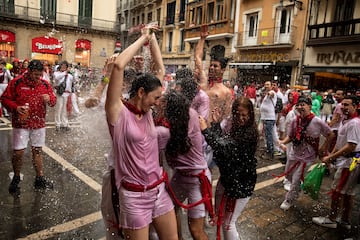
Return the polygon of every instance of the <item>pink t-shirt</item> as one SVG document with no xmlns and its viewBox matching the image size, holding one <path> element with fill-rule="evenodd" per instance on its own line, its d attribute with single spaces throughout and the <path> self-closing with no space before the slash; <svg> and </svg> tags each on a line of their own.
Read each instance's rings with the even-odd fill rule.
<svg viewBox="0 0 360 240">
<path fill-rule="evenodd" d="M 197 111 L 199 115 L 203 117 L 206 121 L 207 120 L 209 115 L 209 107 L 210 103 L 209 102 L 209 98 L 206 92 L 201 89 L 199 91 L 194 98 L 191 104 L 191 108 L 192 108 Z"/>
<path fill-rule="evenodd" d="M 120 112 L 118 122 L 114 125 L 109 124 L 110 132 L 112 136 L 113 144 L 115 170 L 116 184 L 119 189 L 122 181 L 128 182 L 145 186 L 150 185 L 160 179 L 162 172 L 159 162 L 159 155 L 157 135 L 152 116 L 152 112 L 150 111 L 143 115 L 141 119 L 138 118 L 124 106 Z"/>
<path fill-rule="evenodd" d="M 294 145 L 289 150 L 288 159 L 293 160 L 304 162 L 312 162 L 315 160 L 316 156 L 316 150 L 309 144 L 305 141 L 304 140 L 301 144 L 297 145 L 292 144 Z M 314 138 L 319 138 L 321 134 L 323 136 L 327 136 L 331 131 L 330 127 L 323 121 L 319 118 L 318 117 L 314 117 L 306 129 L 306 136 Z M 296 131 L 296 118 L 290 123 L 288 131 L 290 138 L 291 138 L 295 135 Z"/>
<path fill-rule="evenodd" d="M 190 108 L 190 117 L 188 127 L 188 136 L 190 139 L 192 145 L 188 153 L 182 155 L 178 155 L 173 161 L 172 168 L 180 170 L 201 170 L 207 168 L 207 164 L 204 157 L 203 150 L 203 143 L 204 139 L 201 133 L 199 122 L 198 113 L 194 109 Z M 169 129 L 165 129 L 164 127 L 157 127 L 158 130 L 159 144 L 160 149 L 163 150 L 166 148 L 166 144 L 170 137 L 170 133 Z"/>
</svg>

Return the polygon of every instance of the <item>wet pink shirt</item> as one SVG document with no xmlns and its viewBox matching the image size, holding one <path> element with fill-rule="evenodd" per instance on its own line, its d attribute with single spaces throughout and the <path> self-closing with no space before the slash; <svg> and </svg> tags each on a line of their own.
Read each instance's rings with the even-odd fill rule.
<svg viewBox="0 0 360 240">
<path fill-rule="evenodd" d="M 207 164 L 204 157 L 203 150 L 203 143 L 204 139 L 201 133 L 199 121 L 199 115 L 194 109 L 190 108 L 190 117 L 188 127 L 188 136 L 190 139 L 192 145 L 188 153 L 182 155 L 178 155 L 173 161 L 174 165 L 170 167 L 179 170 L 200 170 L 207 169 Z M 167 141 L 170 137 L 169 129 L 162 127 L 158 127 L 159 141 L 159 145 L 160 149 L 165 150 Z"/>
<path fill-rule="evenodd" d="M 145 186 L 150 185 L 160 179 L 162 172 L 159 162 L 159 153 L 158 148 L 157 133 L 155 128 L 151 111 L 144 114 L 140 120 L 124 106 L 119 115 L 119 119 L 115 125 L 109 124 L 109 127 L 113 142 L 116 184 L 119 190 L 122 182 L 123 181 Z"/>
</svg>

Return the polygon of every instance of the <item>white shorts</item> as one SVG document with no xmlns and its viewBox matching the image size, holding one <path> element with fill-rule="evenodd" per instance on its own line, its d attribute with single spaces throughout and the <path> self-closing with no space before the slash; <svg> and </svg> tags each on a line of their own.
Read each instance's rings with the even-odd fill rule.
<svg viewBox="0 0 360 240">
<path fill-rule="evenodd" d="M 353 171 L 351 171 L 349 175 L 345 184 L 344 185 L 341 190 L 341 194 L 352 195 L 352 196 L 355 195 L 355 188 L 357 184 L 357 180 L 359 176 L 360 172 L 360 165 L 357 165 Z M 338 168 L 335 173 L 334 178 L 332 185 L 332 189 L 337 189 L 338 186 L 341 180 L 342 172 L 343 168 Z"/>
<path fill-rule="evenodd" d="M 13 131 L 13 149 L 16 150 L 26 149 L 30 138 L 31 142 L 31 146 L 36 147 L 41 147 L 45 145 L 45 136 L 46 132 L 45 128 L 33 129 L 28 129 L 14 128 Z"/>
</svg>

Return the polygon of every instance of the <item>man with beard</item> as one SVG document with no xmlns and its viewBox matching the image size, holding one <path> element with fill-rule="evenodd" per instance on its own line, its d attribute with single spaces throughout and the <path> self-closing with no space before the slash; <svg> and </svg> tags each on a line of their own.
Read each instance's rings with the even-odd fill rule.
<svg viewBox="0 0 360 240">
<path fill-rule="evenodd" d="M 344 117 L 338 129 L 338 134 L 335 147 L 331 153 L 327 156 L 323 157 L 322 161 L 327 164 L 333 163 L 337 169 L 333 181 L 331 194 L 332 198 L 330 215 L 327 217 L 315 217 L 311 220 L 318 225 L 330 228 L 336 228 L 338 224 L 336 220 L 339 215 L 340 218 L 339 224 L 347 229 L 351 228 L 350 220 L 351 218 L 351 212 L 353 205 L 353 201 L 355 193 L 355 189 L 360 172 L 359 162 L 360 152 L 360 145 L 358 144 L 360 141 L 360 120 L 357 113 L 358 101 L 357 96 L 345 96 L 341 103 L 341 107 Z"/>
<path fill-rule="evenodd" d="M 289 169 L 286 173 L 286 177 L 291 183 L 290 189 L 287 193 L 284 200 L 281 205 L 280 208 L 286 211 L 292 206 L 299 195 L 301 182 L 304 178 L 305 169 L 314 162 L 318 153 L 322 152 L 328 148 L 328 142 L 331 142 L 334 136 L 329 126 L 323 121 L 312 113 L 311 112 L 312 102 L 310 98 L 306 97 L 300 97 L 296 106 L 296 108 L 300 115 L 289 124 L 288 135 L 284 140 L 279 141 L 280 144 L 286 144 L 291 142 L 294 144 L 288 150 Z M 325 140 L 322 146 L 319 149 L 320 136 L 324 136 Z"/>
</svg>

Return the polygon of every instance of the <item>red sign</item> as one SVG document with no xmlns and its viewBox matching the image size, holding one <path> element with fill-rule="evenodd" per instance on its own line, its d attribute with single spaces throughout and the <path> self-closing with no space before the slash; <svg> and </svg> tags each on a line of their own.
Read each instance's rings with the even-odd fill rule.
<svg viewBox="0 0 360 240">
<path fill-rule="evenodd" d="M 79 49 L 91 50 L 91 41 L 84 39 L 78 39 L 76 42 L 76 48 Z"/>
<path fill-rule="evenodd" d="M 53 54 L 61 54 L 62 52 L 62 42 L 55 38 L 49 37 L 38 37 L 32 39 L 32 52 L 44 53 Z"/>
<path fill-rule="evenodd" d="M 120 41 L 116 41 L 115 46 L 117 48 L 121 48 L 121 42 Z"/>
<path fill-rule="evenodd" d="M 15 34 L 9 31 L 5 30 L 0 30 L 0 42 L 10 42 L 14 43 L 15 41 Z"/>
</svg>

